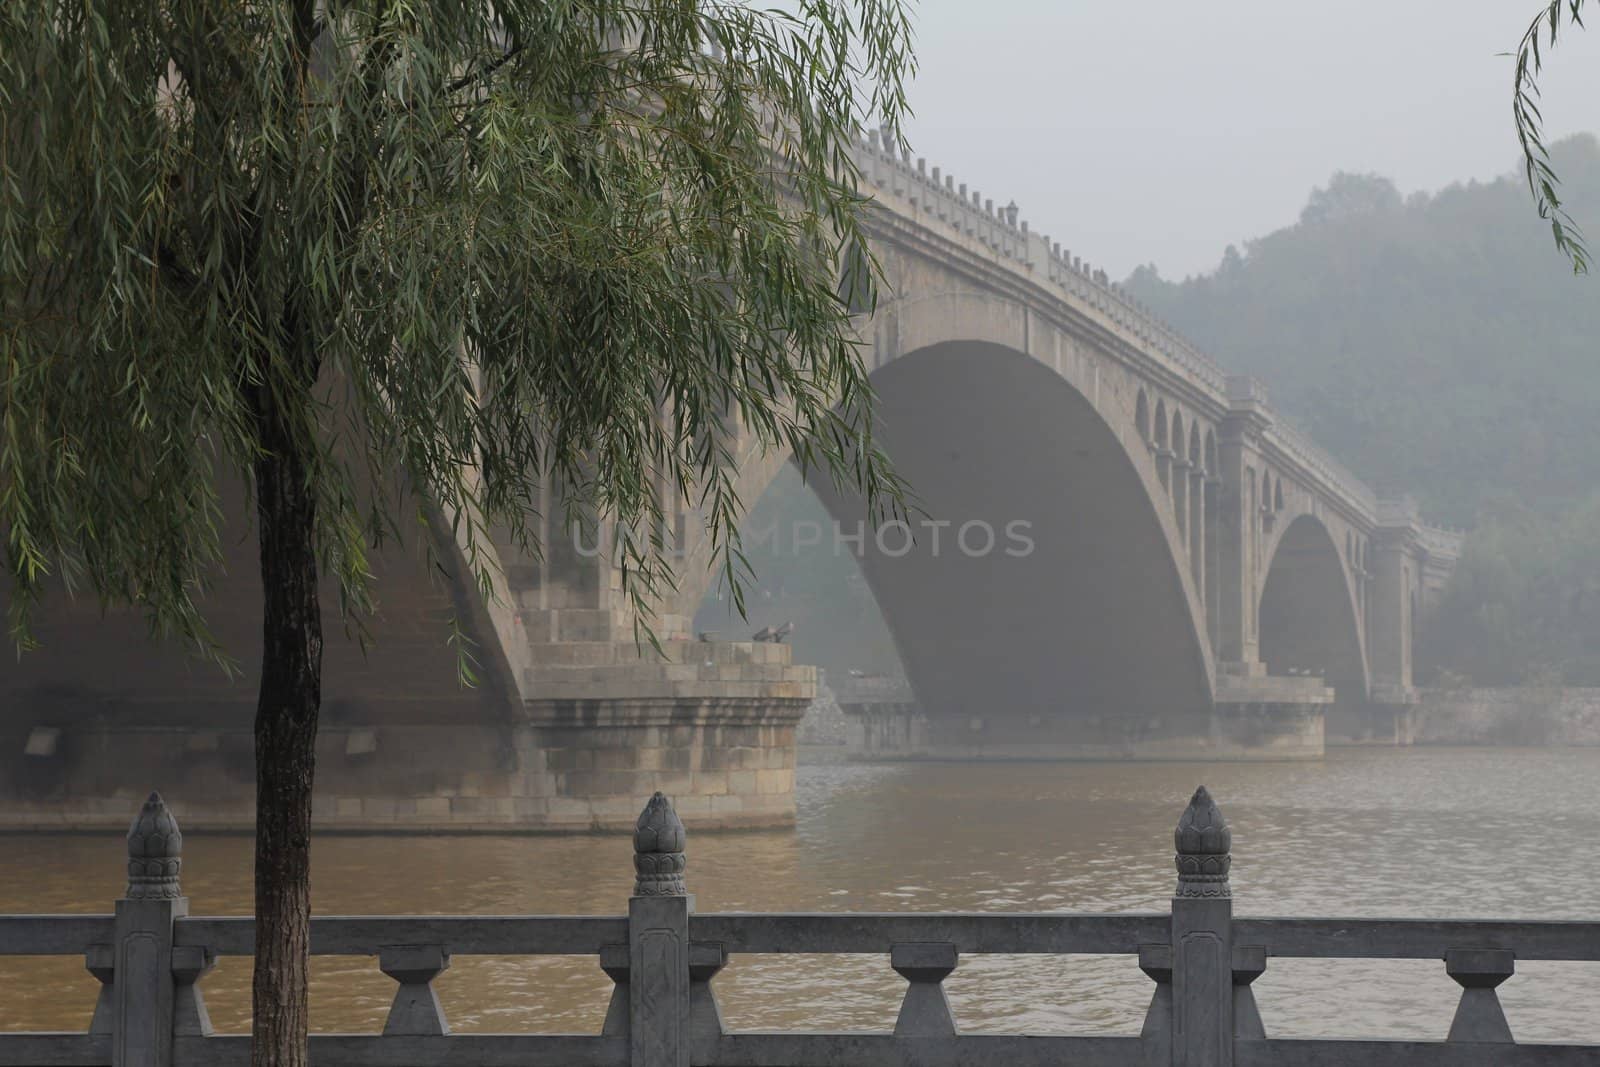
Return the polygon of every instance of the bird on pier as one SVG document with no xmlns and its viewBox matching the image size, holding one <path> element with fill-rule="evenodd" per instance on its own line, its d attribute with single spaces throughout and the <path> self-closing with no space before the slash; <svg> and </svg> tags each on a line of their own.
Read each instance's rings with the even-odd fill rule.
<svg viewBox="0 0 1600 1067">
<path fill-rule="evenodd" d="M 776 632 L 773 627 L 767 626 L 755 633 L 752 637 L 753 642 L 765 643 L 773 641 Z"/>
<path fill-rule="evenodd" d="M 784 640 L 794 632 L 794 625 L 792 620 L 786 621 L 774 631 L 771 640 L 775 643 L 783 643 Z"/>
<path fill-rule="evenodd" d="M 713 643 L 719 631 L 709 630 L 697 632 L 697 638 L 700 643 Z"/>
</svg>

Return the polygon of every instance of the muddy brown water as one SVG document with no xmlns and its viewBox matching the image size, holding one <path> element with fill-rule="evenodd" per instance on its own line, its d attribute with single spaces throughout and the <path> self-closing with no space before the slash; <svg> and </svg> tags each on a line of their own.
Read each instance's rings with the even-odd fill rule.
<svg viewBox="0 0 1600 1067">
<path fill-rule="evenodd" d="M 780 832 L 690 833 L 688 881 L 700 911 L 1163 911 L 1172 888 L 1171 829 L 1195 784 L 1208 784 L 1233 826 L 1236 914 L 1600 919 L 1600 850 L 1595 799 L 1600 749 L 1333 750 L 1321 763 L 1200 764 L 959 763 L 801 766 L 798 827 Z M 623 913 L 631 886 L 630 841 L 626 835 L 598 836 L 325 836 L 314 844 L 314 906 L 322 913 Z M 958 1022 L 970 1031 L 1137 1033 L 1152 988 L 1131 957 L 966 956 L 947 984 Z M 1273 960 L 1255 987 L 1269 1034 L 1443 1037 L 1459 992 L 1439 961 Z M 734 1028 L 891 1029 L 904 983 L 876 956 L 735 957 L 716 983 L 728 1024 Z M 457 957 L 437 988 L 456 1032 L 598 1031 L 611 986 L 592 958 Z M 105 912 L 123 887 L 122 844 L 114 835 L 0 836 L 0 912 Z M 1600 1041 L 1600 964 L 1522 963 L 1500 994 L 1518 1039 Z M 0 957 L 0 1030 L 86 1028 L 98 986 L 80 960 Z M 368 958 L 313 960 L 313 1030 L 378 1031 L 395 988 Z M 250 841 L 238 836 L 188 835 L 182 880 L 194 914 L 241 915 L 250 913 Z M 226 957 L 202 985 L 218 1031 L 247 1031 L 250 960 Z"/>
</svg>

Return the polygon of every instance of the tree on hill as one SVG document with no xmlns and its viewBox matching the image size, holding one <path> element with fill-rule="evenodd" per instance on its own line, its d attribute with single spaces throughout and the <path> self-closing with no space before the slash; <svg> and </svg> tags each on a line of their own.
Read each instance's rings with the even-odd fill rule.
<svg viewBox="0 0 1600 1067">
<path fill-rule="evenodd" d="M 1418 662 L 1435 673 L 1440 667 L 1484 685 L 1563 684 L 1600 687 L 1600 573 L 1594 565 L 1600 532 L 1600 495 L 1600 491 L 1553 515 L 1542 514 L 1504 496 L 1485 502 L 1444 598 L 1419 632 Z"/>
<path fill-rule="evenodd" d="M 1300 216 L 1300 224 L 1308 226 L 1335 224 L 1345 220 L 1396 212 L 1402 207 L 1402 199 L 1398 190 L 1390 179 L 1376 175 L 1358 175 L 1345 172 L 1336 172 L 1327 187 L 1314 190 Z"/>
<path fill-rule="evenodd" d="M 224 482 L 249 488 L 265 599 L 256 740 L 256 935 L 252 1063 L 305 1064 L 309 834 L 323 639 L 318 574 L 332 572 L 348 608 L 367 604 L 365 555 L 421 496 L 445 513 L 481 586 L 491 527 L 536 552 L 529 518 L 543 476 L 569 501 L 637 529 L 661 529 L 658 478 L 702 494 L 724 567 L 737 571 L 737 510 L 725 421 L 734 414 L 759 437 L 877 497 L 897 487 L 868 435 L 870 395 L 835 274 L 841 249 L 860 259 L 862 203 L 847 146 L 862 125 L 899 126 L 912 54 L 901 0 L 807 0 L 791 12 L 756 10 L 735 0 L 422 0 L 416 3 L 12 0 L 0 6 L 0 479 L 0 534 L 16 639 L 26 643 L 30 607 L 56 581 L 146 611 L 155 629 L 222 656 L 207 639 L 202 591 L 218 555 Z M 631 591 L 643 601 L 671 572 L 660 538 L 628 545 Z"/>
</svg>

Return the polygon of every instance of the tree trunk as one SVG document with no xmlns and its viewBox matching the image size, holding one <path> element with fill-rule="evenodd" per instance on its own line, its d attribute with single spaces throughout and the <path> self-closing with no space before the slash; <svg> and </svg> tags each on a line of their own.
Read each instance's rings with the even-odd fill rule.
<svg viewBox="0 0 1600 1067">
<path fill-rule="evenodd" d="M 252 1005 L 251 1067 L 307 1067 L 308 956 L 310 923 L 309 853 L 315 745 L 321 696 L 322 637 L 315 538 L 316 501 L 309 485 L 306 458 L 271 394 L 262 397 L 257 408 L 263 454 L 255 466 L 261 573 L 264 595 L 263 657 L 254 732 L 256 767 L 255 906 L 256 929 Z"/>
</svg>

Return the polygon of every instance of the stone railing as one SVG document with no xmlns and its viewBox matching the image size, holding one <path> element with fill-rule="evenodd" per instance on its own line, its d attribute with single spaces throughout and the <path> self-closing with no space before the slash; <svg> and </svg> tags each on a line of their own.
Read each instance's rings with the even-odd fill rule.
<svg viewBox="0 0 1600 1067">
<path fill-rule="evenodd" d="M 1352 502 L 1368 516 L 1376 515 L 1379 500 L 1372 489 L 1303 433 L 1290 424 L 1278 419 L 1266 430 L 1266 436 L 1303 468 L 1323 480 L 1326 485 Z"/>
<path fill-rule="evenodd" d="M 1049 281 L 1079 311 L 1137 347 L 1147 357 L 1183 377 L 1201 384 L 1221 408 L 1226 409 L 1228 375 L 1219 363 L 1106 276 L 1046 237 L 1031 233 L 1014 203 L 1001 208 L 934 166 L 930 171 L 925 160 L 900 153 L 890 139 L 874 131 L 858 144 L 858 164 L 865 181 L 910 203 L 924 223 L 938 228 L 941 224 L 980 242 L 1003 260 L 1015 261 L 1036 279 Z M 1292 460 L 1371 515 L 1377 504 L 1375 492 L 1303 433 L 1276 417 L 1268 433 Z"/>
<path fill-rule="evenodd" d="M 872 704 L 910 704 L 915 702 L 915 694 L 908 680 L 900 676 L 862 675 L 858 676 L 846 676 L 833 683 L 832 687 L 836 701 L 841 705 Z"/>
<path fill-rule="evenodd" d="M 1429 555 L 1437 557 L 1442 560 L 1454 560 L 1459 558 L 1466 536 L 1465 532 L 1457 529 L 1418 524 L 1418 543 Z"/>
<path fill-rule="evenodd" d="M 1496 992 L 1520 960 L 1600 961 L 1600 922 L 1270 918 L 1233 918 L 1229 879 L 1231 832 L 1203 787 L 1192 798 L 1175 829 L 1177 885 L 1169 912 L 1126 914 L 697 914 L 685 886 L 685 832 L 669 801 L 659 793 L 647 804 L 635 830 L 635 887 L 626 916 L 322 917 L 312 919 L 313 955 L 370 955 L 398 987 L 382 1034 L 311 1036 L 315 1067 L 406 1065 L 629 1067 L 1004 1064 L 1209 1067 L 1592 1065 L 1600 1061 L 1600 1045 L 1516 1044 Z M 0 915 L 0 955 L 82 955 L 101 992 L 87 1034 L 0 1032 L 0 1064 L 153 1067 L 248 1064 L 248 1037 L 213 1035 L 199 982 L 220 956 L 252 953 L 253 919 L 191 917 L 179 885 L 181 834 L 159 795 L 150 796 L 128 836 L 129 887 L 111 915 Z M 1445 1041 L 1269 1038 L 1250 985 L 1278 957 L 1436 959 L 1463 991 Z M 962 1034 L 942 985 L 966 955 L 989 954 L 1124 954 L 1155 986 L 1142 1031 L 1138 1036 Z M 881 956 L 909 984 L 893 1031 L 885 1033 L 739 1032 L 724 1027 L 712 982 L 731 954 L 857 953 Z M 590 955 L 615 984 L 599 1034 L 452 1035 L 432 984 L 454 955 Z"/>
<path fill-rule="evenodd" d="M 866 181 L 908 201 L 930 223 L 939 222 L 985 245 L 1004 260 L 1010 259 L 1059 288 L 1070 302 L 1089 317 L 1136 342 L 1151 357 L 1190 378 L 1200 380 L 1220 398 L 1225 388 L 1227 374 L 1217 363 L 1107 277 L 1045 236 L 1030 233 L 1028 222 L 1019 219 L 1015 203 L 996 209 L 993 202 L 934 166 L 930 173 L 925 160 L 898 153 L 891 140 L 872 130 L 858 145 L 858 166 Z"/>
</svg>

